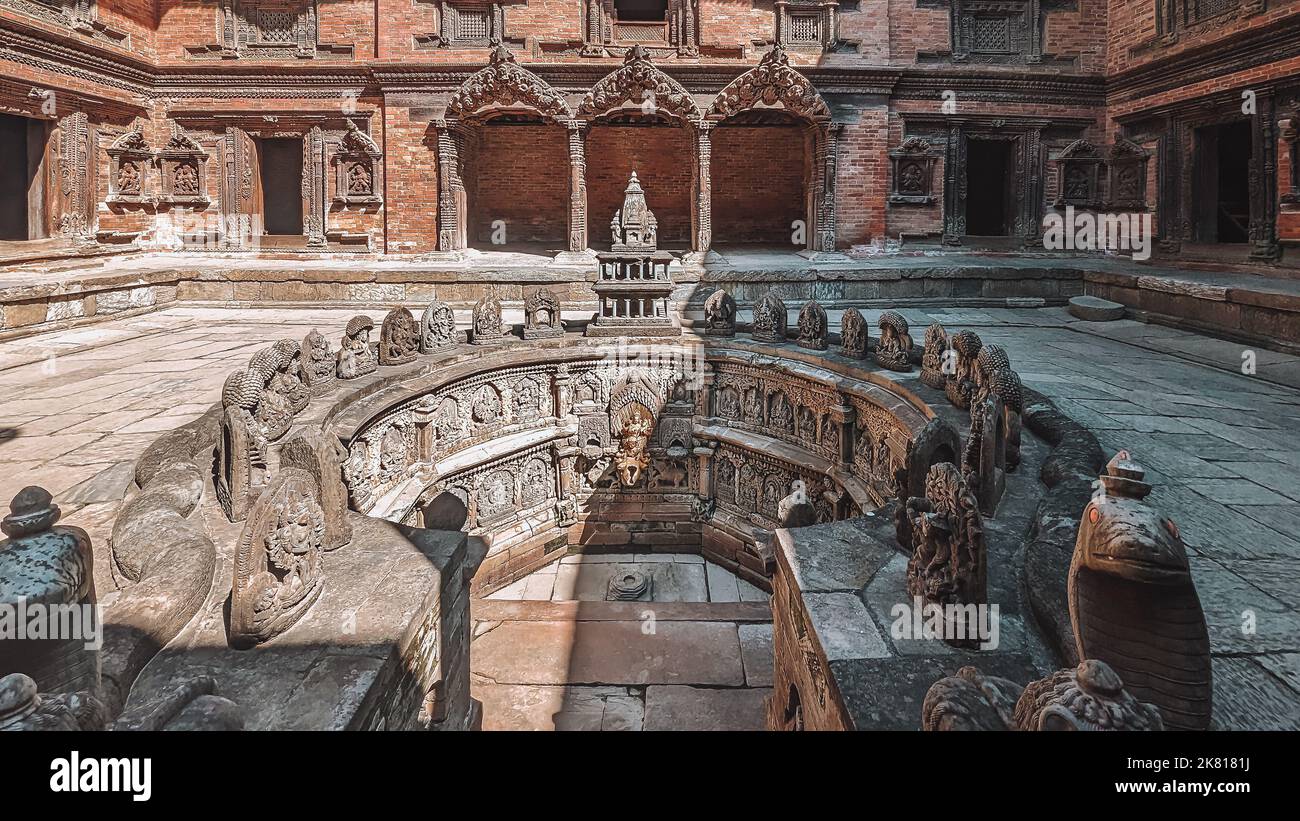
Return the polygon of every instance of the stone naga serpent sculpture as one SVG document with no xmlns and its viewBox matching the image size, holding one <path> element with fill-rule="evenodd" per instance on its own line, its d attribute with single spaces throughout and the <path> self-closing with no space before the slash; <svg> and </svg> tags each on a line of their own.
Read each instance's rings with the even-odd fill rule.
<svg viewBox="0 0 1300 821">
<path fill-rule="evenodd" d="M 1153 488 L 1143 480 L 1146 471 L 1121 450 L 1100 478 L 1102 489 L 1084 509 L 1068 578 L 1069 607 L 1079 658 L 1102 660 L 1114 669 L 1137 699 L 1158 705 L 1169 729 L 1207 729 L 1211 718 L 1212 692 L 1210 645 L 1204 614 L 1191 575 L 1186 550 L 1175 524 L 1142 501 Z"/>
</svg>

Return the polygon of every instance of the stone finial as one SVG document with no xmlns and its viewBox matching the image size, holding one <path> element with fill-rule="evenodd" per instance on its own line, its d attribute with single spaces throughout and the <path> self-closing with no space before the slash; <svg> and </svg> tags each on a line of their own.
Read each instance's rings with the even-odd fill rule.
<svg viewBox="0 0 1300 821">
<path fill-rule="evenodd" d="M 909 594 L 941 607 L 948 605 L 987 605 L 986 548 L 982 518 L 976 496 L 957 467 L 950 463 L 940 463 L 931 467 L 927 475 L 924 497 L 910 497 L 904 506 L 911 525 L 912 554 L 907 567 L 907 589 Z M 955 616 L 962 623 L 950 622 L 945 631 L 945 640 L 957 646 L 978 646 L 979 638 L 970 608 L 962 607 Z M 944 617 L 954 618 L 950 610 Z"/>
<path fill-rule="evenodd" d="M 378 366 L 377 354 L 370 344 L 370 334 L 374 324 L 372 319 L 365 315 L 357 315 L 348 321 L 336 360 L 336 374 L 339 379 L 354 379 L 374 372 Z"/>
<path fill-rule="evenodd" d="M 800 311 L 797 322 L 798 330 L 797 344 L 801 347 L 819 351 L 827 349 L 827 329 L 828 325 L 826 311 L 815 299 L 805 304 Z"/>
<path fill-rule="evenodd" d="M 885 311 L 879 319 L 880 338 L 875 353 L 875 361 L 883 367 L 900 372 L 909 372 L 911 368 L 910 356 L 913 345 L 907 321 L 901 314 L 895 311 Z"/>
<path fill-rule="evenodd" d="M 1145 501 L 1153 488 L 1145 479 L 1145 469 L 1125 451 L 1118 452 L 1099 479 L 1103 491 L 1093 496 L 1082 516 L 1068 578 L 1068 599 L 1078 658 L 1103 660 L 1124 680 L 1135 697 L 1158 706 L 1166 725 L 1174 729 L 1206 729 L 1210 723 L 1213 693 L 1208 629 L 1178 527 Z"/>
<path fill-rule="evenodd" d="M 615 212 L 611 221 L 612 247 L 613 252 L 642 251 L 653 251 L 657 249 L 657 219 L 646 203 L 645 194 L 634 170 L 626 188 L 622 207 Z"/>
<path fill-rule="evenodd" d="M 752 339 L 770 343 L 782 343 L 786 341 L 787 313 L 785 303 L 770 290 L 754 305 L 751 332 Z"/>
<path fill-rule="evenodd" d="M 737 307 L 734 299 L 726 290 L 718 289 L 708 297 L 704 305 L 705 320 L 704 327 L 704 333 L 709 336 L 730 337 L 735 336 L 735 322 Z"/>
<path fill-rule="evenodd" d="M 867 355 L 870 342 L 869 327 L 862 315 L 856 308 L 849 308 L 844 311 L 841 318 L 840 344 L 840 354 L 846 357 L 856 359 L 864 359 Z"/>
<path fill-rule="evenodd" d="M 948 336 L 942 324 L 935 322 L 928 327 L 925 334 L 920 378 L 923 384 L 938 390 L 944 390 L 947 380 L 947 376 L 944 371 L 944 361 L 949 345 Z"/>
<path fill-rule="evenodd" d="M 454 348 L 458 341 L 454 313 L 448 304 L 435 298 L 426 308 L 422 316 L 420 326 L 420 352 L 426 354 L 440 352 Z"/>
<path fill-rule="evenodd" d="M 94 641 L 99 629 L 93 573 L 93 556 L 90 538 L 81 528 L 57 525 L 62 513 L 48 491 L 35 485 L 21 489 L 10 503 L 10 512 L 0 522 L 0 529 L 8 538 L 0 542 L 0 608 L 12 611 L 26 624 L 37 618 L 50 619 L 50 607 L 80 609 L 67 621 L 73 635 L 51 634 L 48 626 L 38 638 L 0 637 L 4 645 L 0 658 L 0 675 L 19 672 L 28 674 L 50 693 L 95 689 L 99 684 L 99 653 Z"/>
<path fill-rule="evenodd" d="M 379 364 L 387 366 L 404 364 L 414 360 L 418 351 L 419 338 L 414 319 L 409 310 L 399 305 L 386 315 L 381 326 L 379 350 Z"/>
</svg>

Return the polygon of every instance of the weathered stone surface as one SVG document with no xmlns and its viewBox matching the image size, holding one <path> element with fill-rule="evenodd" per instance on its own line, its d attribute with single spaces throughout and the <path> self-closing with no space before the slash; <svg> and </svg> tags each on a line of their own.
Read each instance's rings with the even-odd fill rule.
<svg viewBox="0 0 1300 821">
<path fill-rule="evenodd" d="M 1080 295 L 1069 298 L 1068 311 L 1074 316 L 1086 321 L 1105 322 L 1123 319 L 1126 310 L 1124 305 L 1094 296 Z"/>
<path fill-rule="evenodd" d="M 772 687 L 774 662 L 773 649 L 773 626 L 769 624 L 740 624 L 738 628 L 746 685 L 750 687 Z"/>
<path fill-rule="evenodd" d="M 640 621 L 604 622 L 551 622 L 506 622 L 475 640 L 471 650 L 476 671 L 497 683 L 534 684 L 605 684 L 628 685 L 661 684 L 694 684 L 740 687 L 745 681 L 735 624 L 696 622 L 656 623 L 654 634 L 644 634 Z"/>
<path fill-rule="evenodd" d="M 651 686 L 646 689 L 644 730 L 688 730 L 755 731 L 764 729 L 764 701 L 771 693 L 770 688 L 717 689 L 682 686 Z"/>
<path fill-rule="evenodd" d="M 585 686 L 556 686 L 500 684 L 477 680 L 473 683 L 472 694 L 483 703 L 483 730 L 584 731 L 631 731 L 643 729 L 643 697 L 637 688 Z"/>
</svg>

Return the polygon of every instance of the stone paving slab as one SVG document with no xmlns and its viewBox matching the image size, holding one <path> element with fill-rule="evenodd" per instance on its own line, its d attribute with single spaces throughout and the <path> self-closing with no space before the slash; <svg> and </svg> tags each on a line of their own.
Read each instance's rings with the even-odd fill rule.
<svg viewBox="0 0 1300 821">
<path fill-rule="evenodd" d="M 736 624 L 721 622 L 656 622 L 652 633 L 643 632 L 645 623 L 638 621 L 554 621 L 504 622 L 475 638 L 470 648 L 474 673 L 495 684 L 609 684 L 613 685 L 692 684 L 738 687 L 745 683 Z"/>
<path fill-rule="evenodd" d="M 576 687 L 494 684 L 474 677 L 471 683 L 471 695 L 483 704 L 483 729 L 489 731 L 641 731 L 643 724 L 643 695 L 638 688 L 616 687 Z"/>
<path fill-rule="evenodd" d="M 772 692 L 770 688 L 715 689 L 683 686 L 651 686 L 646 689 L 644 729 L 648 731 L 683 730 L 756 731 L 765 730 L 765 702 Z"/>
</svg>

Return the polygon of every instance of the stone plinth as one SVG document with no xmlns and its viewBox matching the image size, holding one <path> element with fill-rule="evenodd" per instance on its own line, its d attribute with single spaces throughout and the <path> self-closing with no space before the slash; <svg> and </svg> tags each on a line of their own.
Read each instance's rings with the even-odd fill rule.
<svg viewBox="0 0 1300 821">
<path fill-rule="evenodd" d="M 681 330 L 673 318 L 669 302 L 674 287 L 667 268 L 674 258 L 669 252 L 648 250 L 598 254 L 599 278 L 594 286 L 598 299 L 598 309 L 594 320 L 587 328 L 587 336 L 678 336 Z"/>
</svg>

